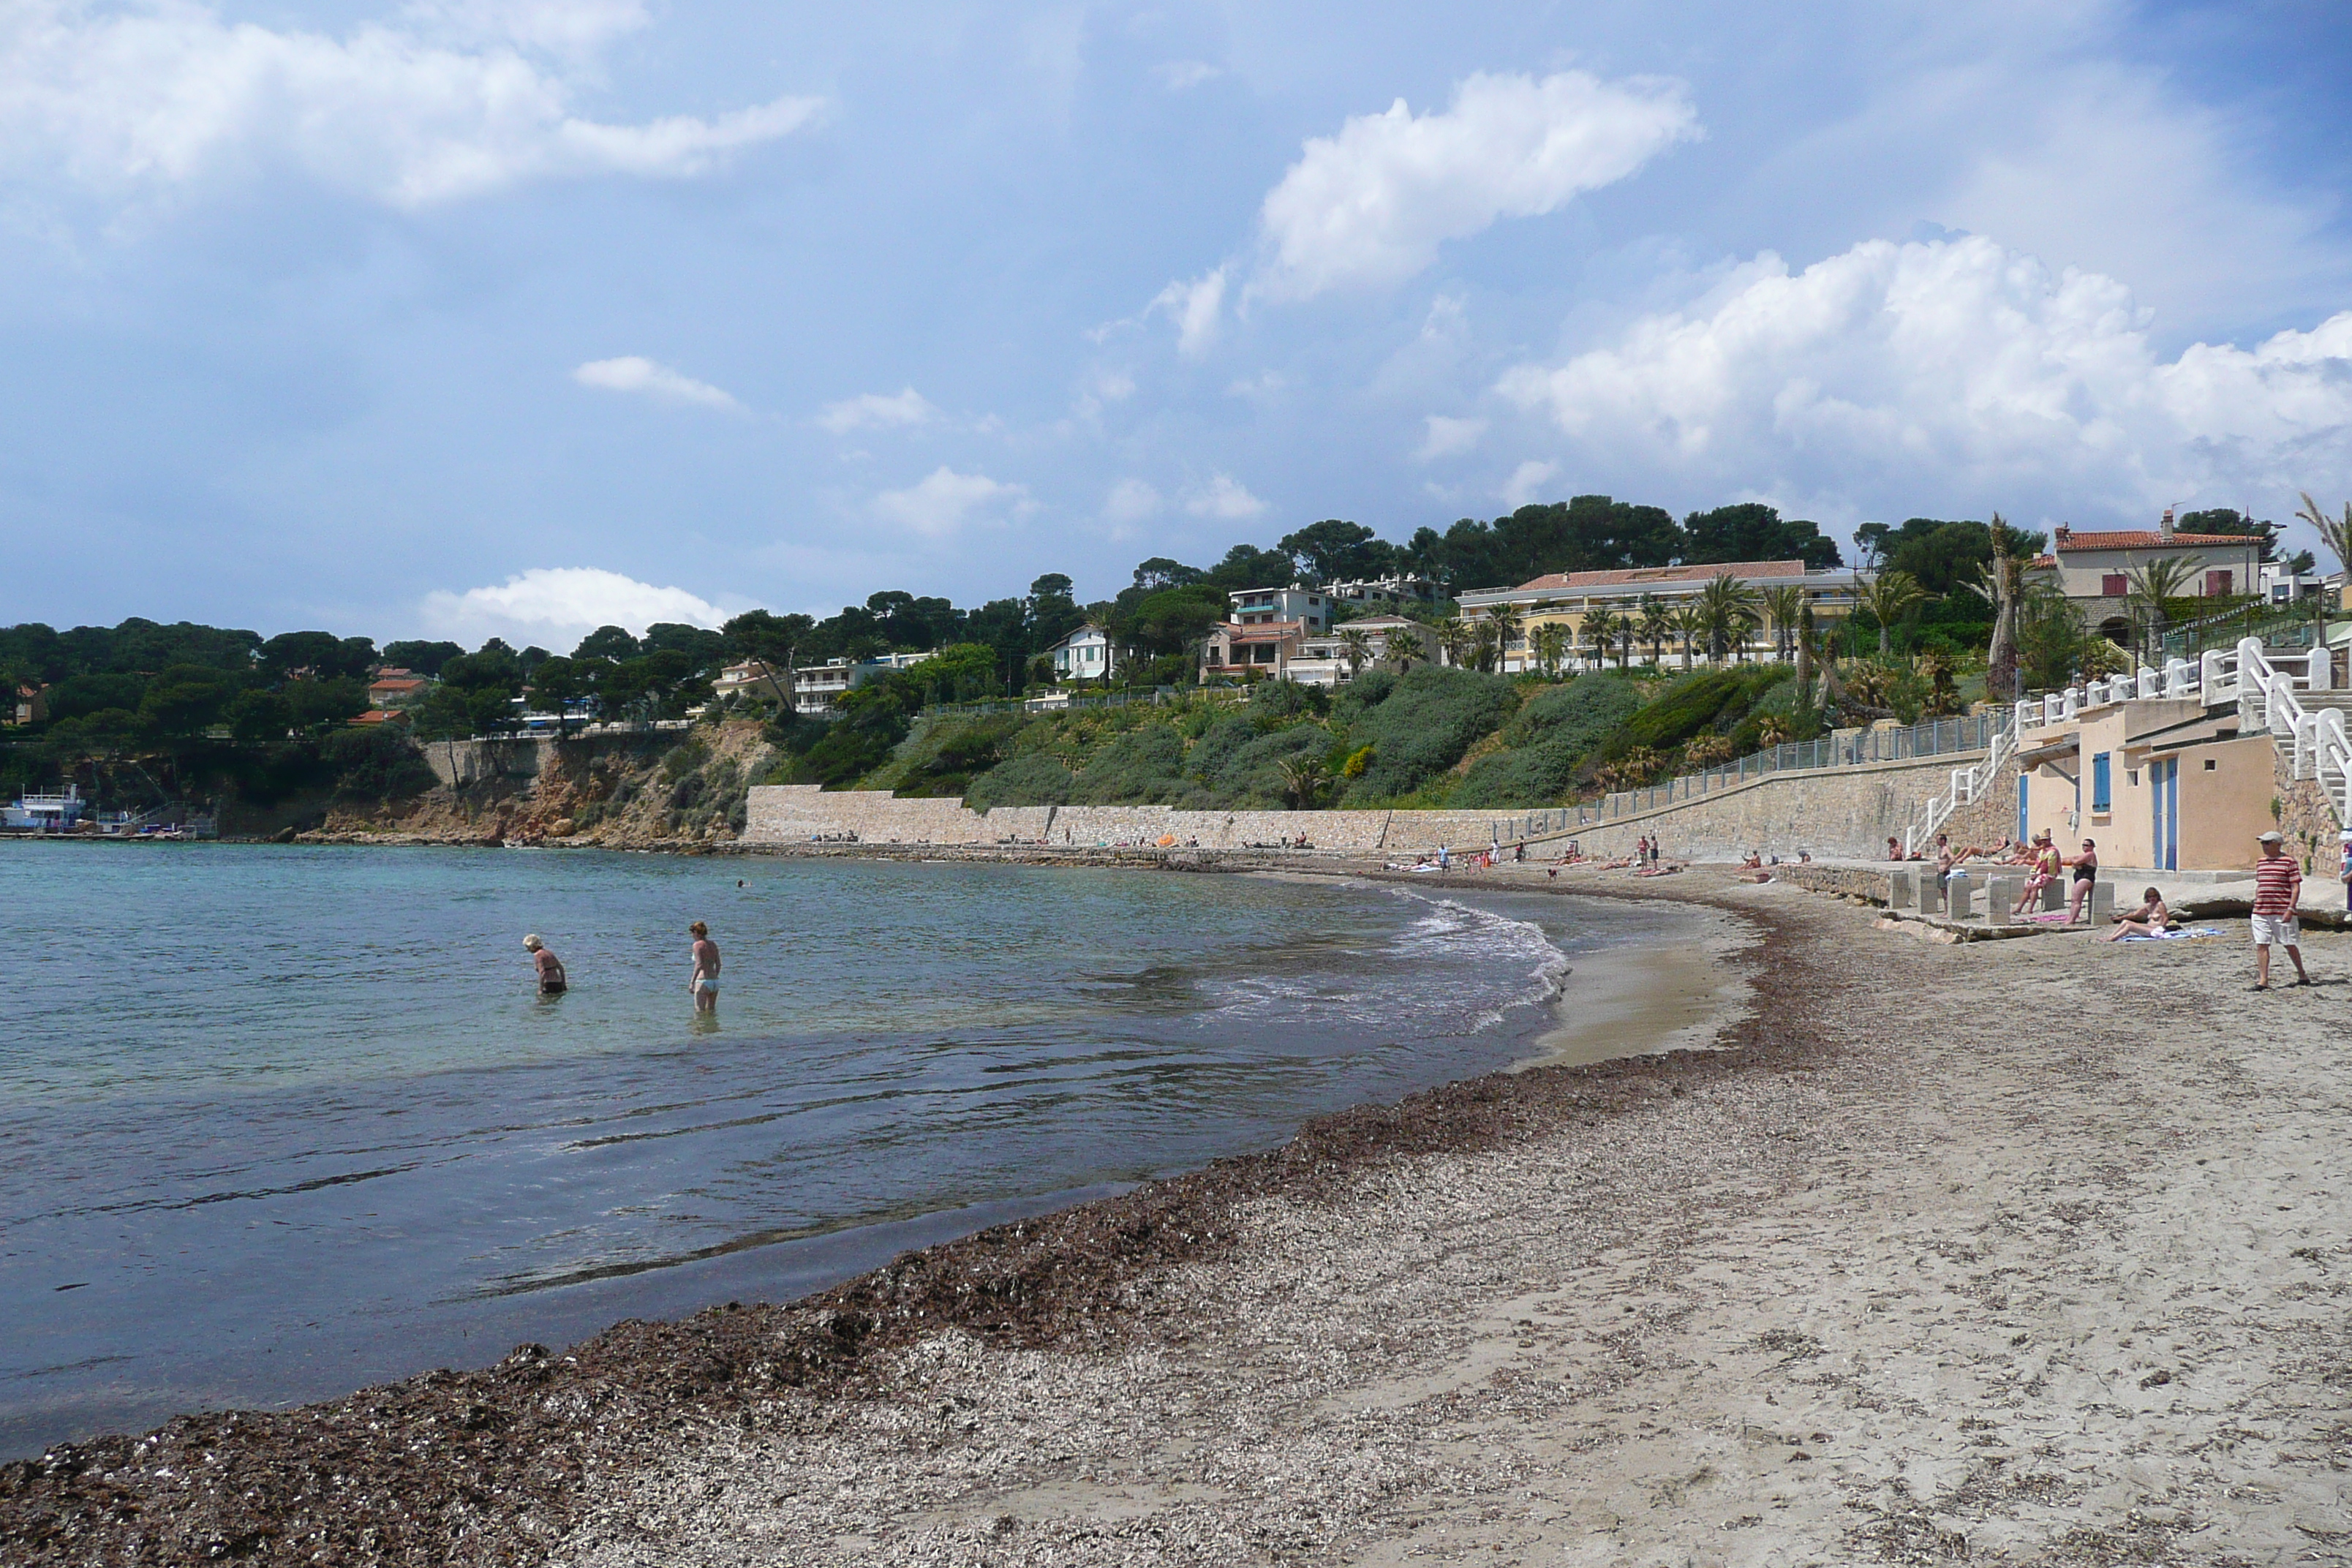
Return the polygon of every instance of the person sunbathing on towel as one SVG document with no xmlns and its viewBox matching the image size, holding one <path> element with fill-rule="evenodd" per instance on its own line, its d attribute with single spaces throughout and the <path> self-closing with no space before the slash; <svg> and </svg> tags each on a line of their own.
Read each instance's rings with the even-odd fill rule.
<svg viewBox="0 0 2352 1568">
<path fill-rule="evenodd" d="M 2169 913 L 2158 889 L 2151 887 L 2145 889 L 2144 902 L 2137 910 L 2115 915 L 2116 926 L 2106 940 L 2112 942 L 2134 936 L 2158 936 L 2168 930 Z"/>
</svg>

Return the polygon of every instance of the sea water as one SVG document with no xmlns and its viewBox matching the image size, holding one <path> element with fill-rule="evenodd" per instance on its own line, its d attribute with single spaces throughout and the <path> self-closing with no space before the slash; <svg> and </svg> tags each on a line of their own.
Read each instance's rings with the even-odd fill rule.
<svg viewBox="0 0 2352 1568">
<path fill-rule="evenodd" d="M 625 1316 L 675 1315 L 727 1299 L 789 1299 L 928 1241 L 1286 1139 L 1306 1117 L 1504 1066 L 1549 1019 L 1562 977 L 1579 949 L 1641 936 L 1642 915 L 1575 900 L 1298 879 L 992 866 L 509 850 L 22 843 L 0 846 L 0 1458 L 194 1408 L 315 1399 L 437 1365 L 486 1363 L 522 1339 L 566 1343 Z M 716 1015 L 692 1012 L 688 922 L 708 921 L 725 963 Z M 569 968 L 567 994 L 537 996 L 522 934 L 538 931 Z"/>
</svg>

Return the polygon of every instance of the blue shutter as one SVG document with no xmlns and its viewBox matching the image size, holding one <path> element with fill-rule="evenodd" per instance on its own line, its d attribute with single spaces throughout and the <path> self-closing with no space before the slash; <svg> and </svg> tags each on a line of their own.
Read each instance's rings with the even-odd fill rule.
<svg viewBox="0 0 2352 1568">
<path fill-rule="evenodd" d="M 2111 790 L 2111 753 L 2100 752 L 2093 756 L 2092 798 L 2091 808 L 2094 813 L 2106 813 L 2110 810 Z"/>
</svg>

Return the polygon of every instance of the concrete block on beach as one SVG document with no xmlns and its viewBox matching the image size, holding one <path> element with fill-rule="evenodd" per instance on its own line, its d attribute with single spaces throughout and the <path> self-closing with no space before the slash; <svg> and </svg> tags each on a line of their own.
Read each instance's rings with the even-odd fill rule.
<svg viewBox="0 0 2352 1568">
<path fill-rule="evenodd" d="M 2057 911 L 2064 907 L 2067 890 L 2066 884 L 2061 879 L 2054 879 L 2044 883 L 2040 893 L 2040 907 L 2042 911 Z"/>
<path fill-rule="evenodd" d="M 2005 925 L 2011 922 L 2011 911 L 2021 892 L 2021 883 L 2017 878 L 1996 876 L 1989 879 L 1986 885 L 1986 920 L 1989 924 Z"/>
<path fill-rule="evenodd" d="M 1917 906 L 1917 882 L 1914 873 L 1908 868 L 1889 872 L 1889 889 L 1887 906 L 1890 910 L 1916 910 Z"/>
<path fill-rule="evenodd" d="M 1943 891 L 1948 916 L 1955 920 L 1970 919 L 1974 879 L 1967 871 L 1956 870 L 1946 882 Z"/>
<path fill-rule="evenodd" d="M 1918 873 L 1918 910 L 1922 915 L 1941 913 L 1944 908 L 1945 889 L 1939 878 L 1931 871 L 1923 870 Z"/>
<path fill-rule="evenodd" d="M 2088 917 L 2091 924 L 2099 925 L 2109 923 L 2115 912 L 2116 901 L 2116 887 L 2112 882 L 2100 881 L 2094 884 L 2089 900 Z"/>
</svg>

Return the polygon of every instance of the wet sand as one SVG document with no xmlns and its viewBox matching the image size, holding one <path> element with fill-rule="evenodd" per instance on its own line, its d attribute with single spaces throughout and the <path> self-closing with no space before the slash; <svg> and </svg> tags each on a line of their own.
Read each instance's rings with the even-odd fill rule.
<svg viewBox="0 0 2352 1568">
<path fill-rule="evenodd" d="M 2081 939 L 1927 947 L 1832 900 L 1697 874 L 1626 892 L 1706 900 L 1757 932 L 1750 1006 L 1712 1049 L 1501 1074 L 1313 1123 L 1290 1146 L 917 1254 L 803 1307 L 719 1310 L 675 1325 L 625 1325 L 562 1358 L 525 1353 L 488 1373 L 441 1374 L 299 1413 L 177 1422 L 151 1444 L 86 1444 L 0 1473 L 0 1557 L 30 1562 L 550 1562 L 573 1564 L 1313 1563 L 2267 1563 L 2352 1561 L 2352 1340 L 2344 1308 L 2352 1258 L 2352 1050 L 2345 1044 L 2352 939 L 2306 935 L 2320 988 L 2252 996 L 2242 940 L 2116 947 Z"/>
</svg>

